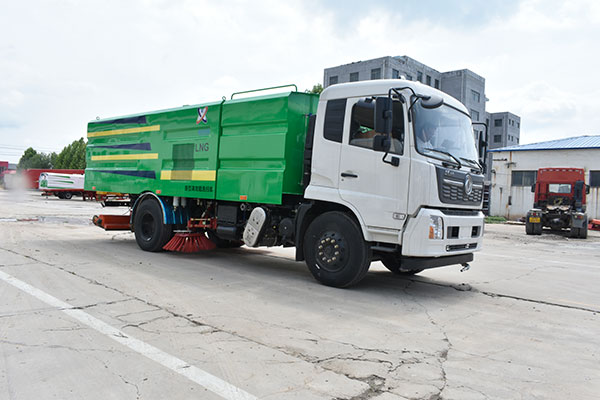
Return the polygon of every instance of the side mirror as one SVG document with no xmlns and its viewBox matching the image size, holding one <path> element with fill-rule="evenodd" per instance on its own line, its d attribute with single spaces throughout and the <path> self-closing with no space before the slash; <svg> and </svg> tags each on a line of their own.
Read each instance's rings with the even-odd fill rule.
<svg viewBox="0 0 600 400">
<path fill-rule="evenodd" d="M 374 129 L 377 133 L 386 135 L 390 135 L 392 130 L 393 118 L 393 100 L 389 97 L 377 97 L 375 107 Z"/>
<path fill-rule="evenodd" d="M 443 99 L 441 96 L 437 95 L 431 95 L 427 96 L 423 96 L 421 99 L 421 106 L 426 109 L 434 109 L 439 107 L 443 105 L 444 103 Z"/>
<path fill-rule="evenodd" d="M 535 193 L 536 184 L 534 184 L 536 183 L 532 184 L 531 188 L 531 192 L 534 193 Z"/>
<path fill-rule="evenodd" d="M 388 152 L 391 146 L 391 141 L 388 135 L 376 135 L 373 139 L 373 150 L 383 152 Z"/>
<path fill-rule="evenodd" d="M 590 186 L 588 185 L 586 185 L 586 194 L 590 194 Z"/>
</svg>

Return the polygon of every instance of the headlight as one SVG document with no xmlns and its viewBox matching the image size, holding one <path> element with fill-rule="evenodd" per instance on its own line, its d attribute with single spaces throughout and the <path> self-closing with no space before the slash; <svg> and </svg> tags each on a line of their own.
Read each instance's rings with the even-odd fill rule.
<svg viewBox="0 0 600 400">
<path fill-rule="evenodd" d="M 429 229 L 429 239 L 443 239 L 443 221 L 442 217 L 438 216 L 430 216 Z"/>
</svg>

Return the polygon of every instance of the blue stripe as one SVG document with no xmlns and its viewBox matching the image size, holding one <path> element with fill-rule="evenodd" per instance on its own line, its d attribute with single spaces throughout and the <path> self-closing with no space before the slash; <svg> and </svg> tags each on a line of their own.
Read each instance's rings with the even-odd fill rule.
<svg viewBox="0 0 600 400">
<path fill-rule="evenodd" d="M 136 171 L 114 170 L 97 170 L 94 172 L 107 173 L 116 174 L 121 175 L 132 176 L 152 179 L 156 179 L 156 176 L 155 171 Z"/>
</svg>

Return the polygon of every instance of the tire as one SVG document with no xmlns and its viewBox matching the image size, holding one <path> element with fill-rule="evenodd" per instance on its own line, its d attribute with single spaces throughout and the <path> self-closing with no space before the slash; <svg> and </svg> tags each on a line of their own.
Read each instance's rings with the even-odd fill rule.
<svg viewBox="0 0 600 400">
<path fill-rule="evenodd" d="M 526 234 L 529 235 L 533 235 L 534 233 L 534 224 L 529 222 L 526 222 L 525 229 L 526 227 Z"/>
<path fill-rule="evenodd" d="M 238 241 L 222 239 L 217 236 L 214 232 L 210 231 L 208 231 L 208 237 L 217 247 L 218 248 L 238 248 L 245 244 L 244 243 L 243 241 Z"/>
<path fill-rule="evenodd" d="M 579 238 L 580 236 L 580 228 L 571 227 L 570 231 L 570 235 L 568 235 L 572 238 Z"/>
<path fill-rule="evenodd" d="M 64 193 L 60 192 L 59 192 L 55 194 L 57 195 L 56 196 L 60 199 L 64 199 Z"/>
<path fill-rule="evenodd" d="M 542 233 L 543 227 L 541 223 L 535 223 L 537 224 L 533 224 L 533 234 L 536 235 L 541 235 Z"/>
<path fill-rule="evenodd" d="M 364 240 L 361 229 L 355 221 L 346 213 L 334 211 L 323 214 L 314 219 L 309 226 L 304 237 L 304 255 L 308 268 L 316 280 L 327 286 L 342 288 L 351 286 L 363 279 L 369 269 L 371 252 L 368 244 Z"/>
<path fill-rule="evenodd" d="M 64 192 L 63 196 L 64 198 L 65 199 L 70 200 L 73 196 L 74 195 L 70 192 Z"/>
<path fill-rule="evenodd" d="M 581 228 L 579 228 L 579 238 L 583 239 L 587 239 L 588 233 L 588 219 L 586 215 L 584 218 L 583 224 Z"/>
<path fill-rule="evenodd" d="M 136 208 L 134 219 L 134 229 L 136 241 L 139 247 L 145 251 L 155 252 L 162 251 L 163 246 L 169 241 L 172 236 L 172 226 L 164 224 L 162 218 L 162 211 L 160 205 L 153 199 L 146 199 Z"/>
<path fill-rule="evenodd" d="M 392 255 L 388 256 L 384 256 L 381 261 L 385 267 L 393 273 L 397 275 L 404 276 L 411 276 L 420 273 L 425 269 L 407 270 L 403 270 L 401 267 L 401 262 L 397 258 Z"/>
</svg>

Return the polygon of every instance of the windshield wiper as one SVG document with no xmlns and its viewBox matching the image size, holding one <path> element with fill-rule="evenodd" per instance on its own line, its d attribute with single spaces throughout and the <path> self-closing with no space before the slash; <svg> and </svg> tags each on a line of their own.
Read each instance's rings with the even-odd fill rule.
<svg viewBox="0 0 600 400">
<path fill-rule="evenodd" d="M 478 170 L 479 168 L 479 172 L 480 174 L 483 170 L 483 168 L 479 162 L 474 160 L 469 159 L 461 157 L 459 158 L 464 161 L 465 161 L 470 164 L 473 165 L 477 166 Z"/>
<path fill-rule="evenodd" d="M 462 169 L 462 165 L 459 159 L 447 151 L 430 148 L 424 148 L 423 150 L 436 152 L 447 155 L 448 156 L 453 160 L 460 170 L 461 167 Z"/>
</svg>

